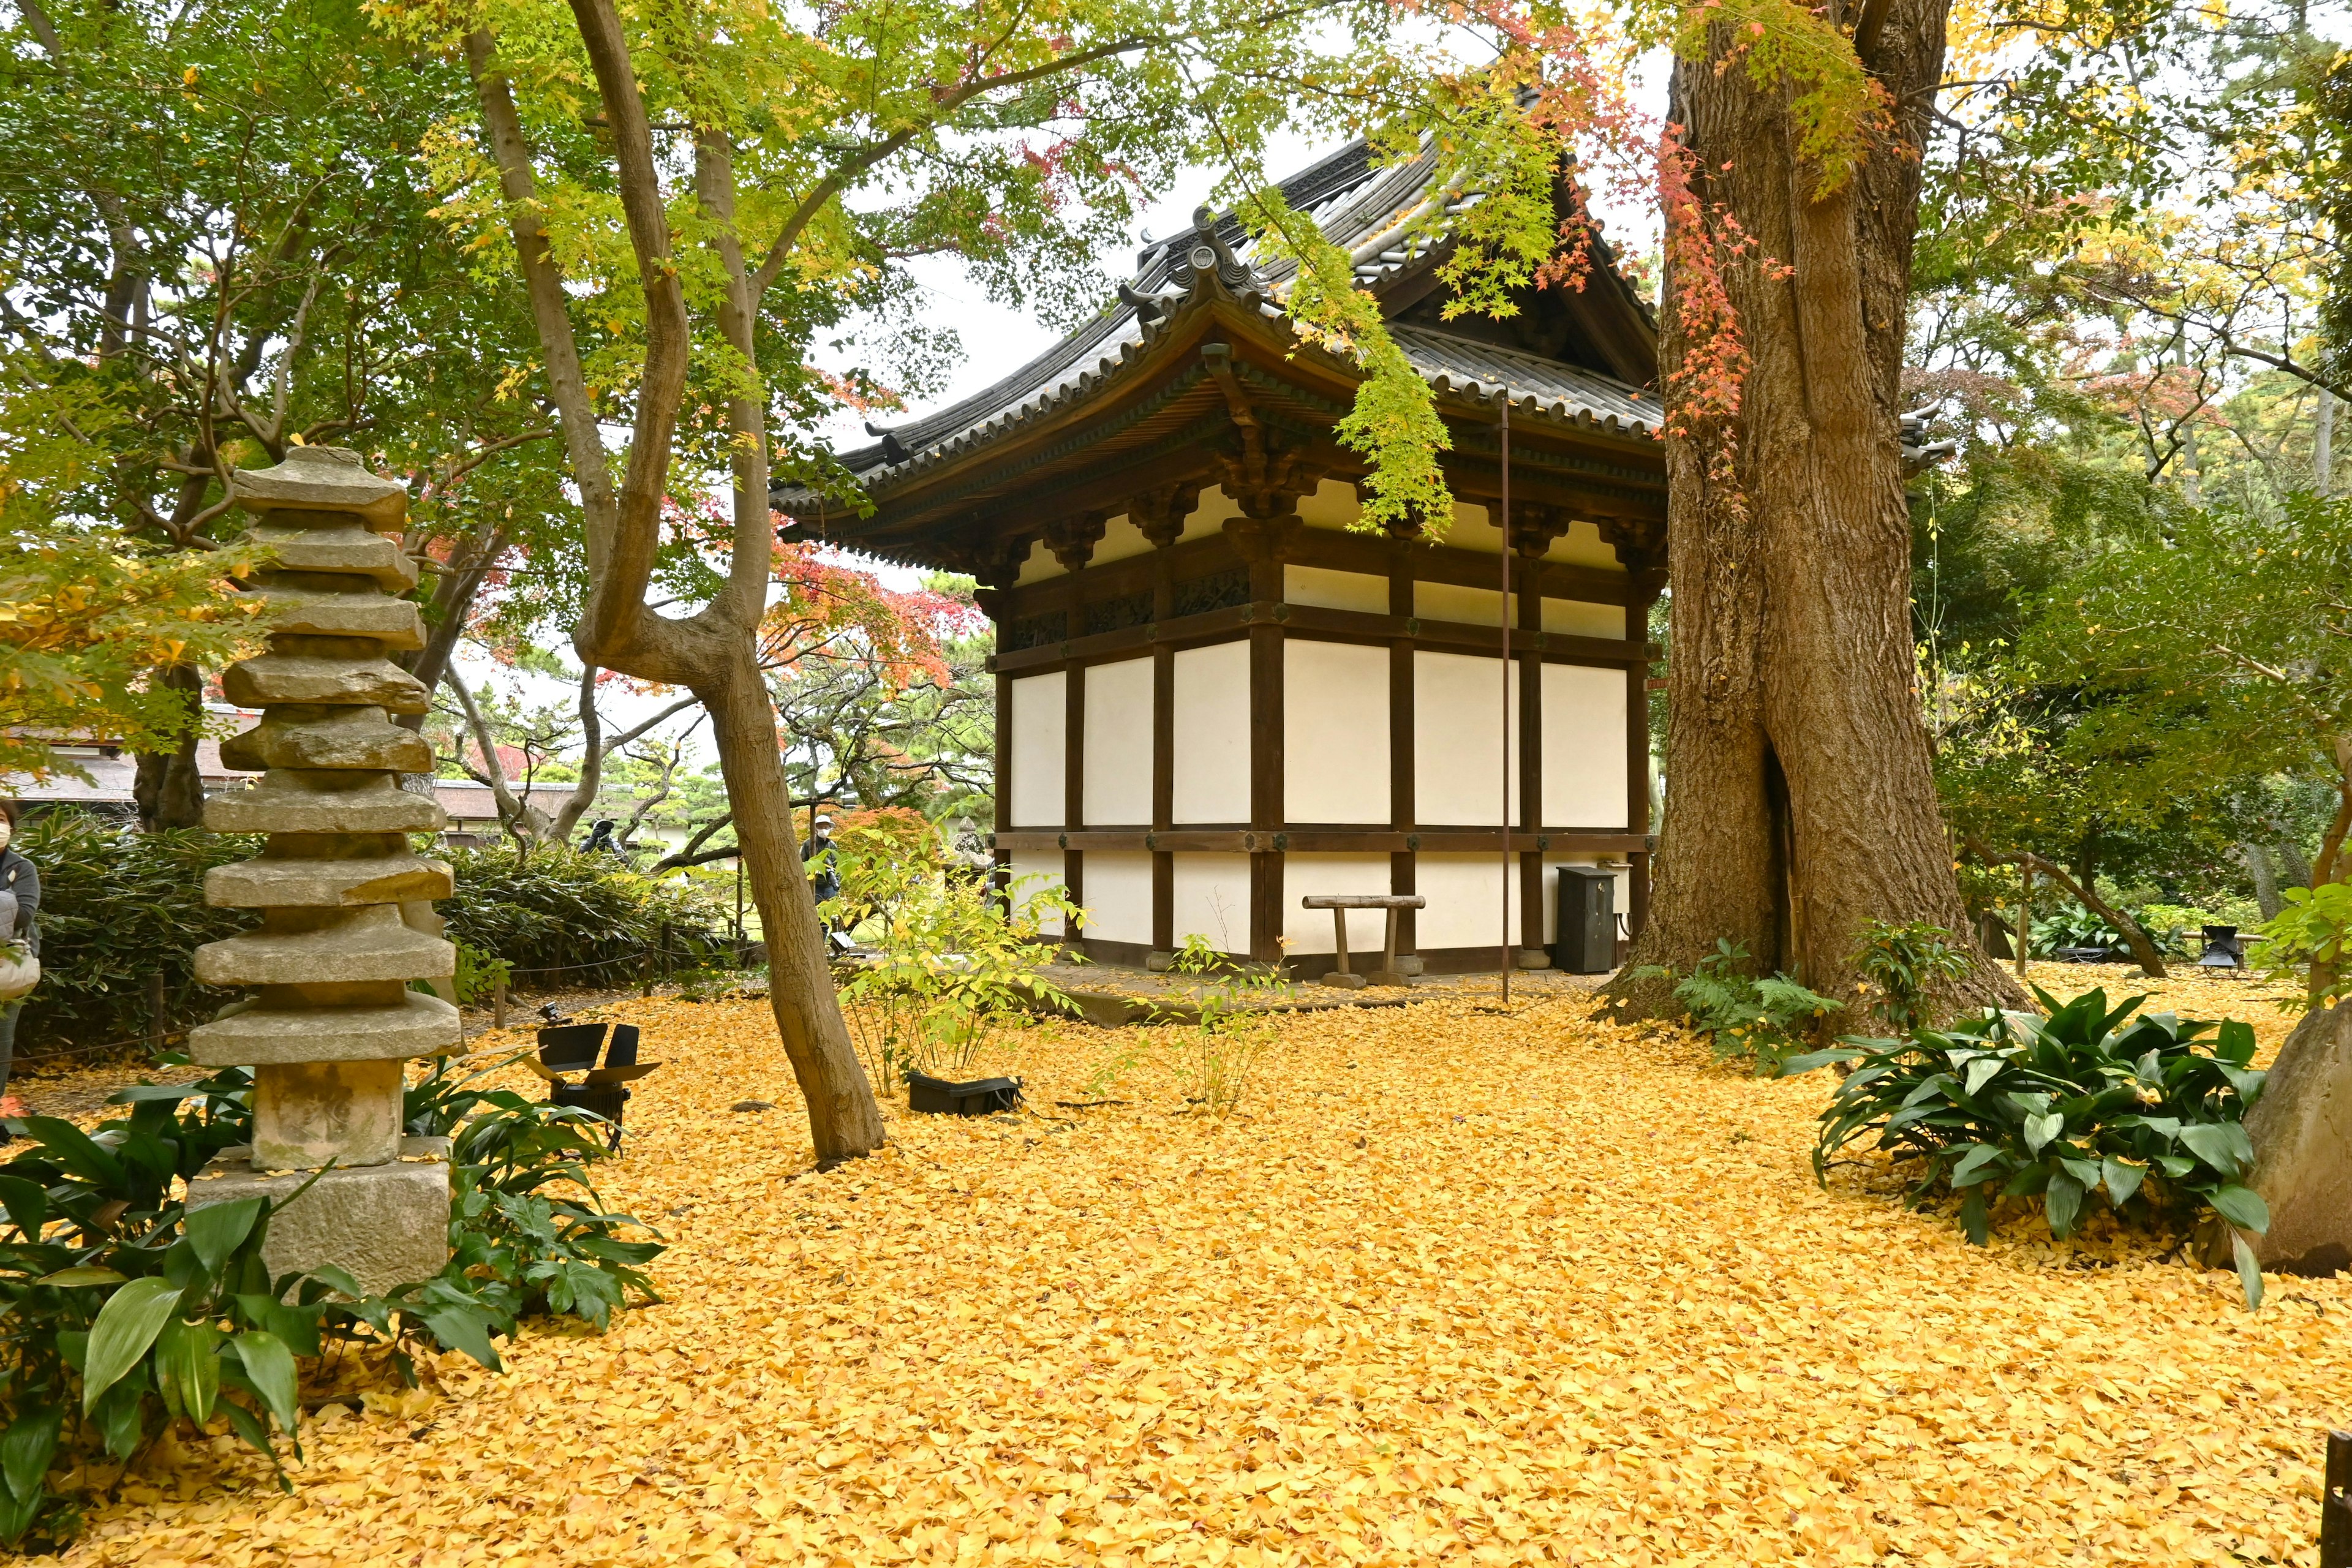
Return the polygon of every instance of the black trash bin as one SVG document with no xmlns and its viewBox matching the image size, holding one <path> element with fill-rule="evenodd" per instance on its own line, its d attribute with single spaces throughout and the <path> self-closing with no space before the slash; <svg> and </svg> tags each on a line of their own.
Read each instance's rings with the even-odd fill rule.
<svg viewBox="0 0 2352 1568">
<path fill-rule="evenodd" d="M 1609 973 L 1616 967 L 1615 872 L 1601 867 L 1562 866 L 1559 869 L 1555 941 L 1552 958 L 1557 968 L 1569 973 L 1595 974 Z"/>
</svg>

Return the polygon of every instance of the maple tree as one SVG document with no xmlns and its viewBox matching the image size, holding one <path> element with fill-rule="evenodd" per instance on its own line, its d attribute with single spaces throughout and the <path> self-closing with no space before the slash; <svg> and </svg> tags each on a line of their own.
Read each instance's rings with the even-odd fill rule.
<svg viewBox="0 0 2352 1568">
<path fill-rule="evenodd" d="M 447 217 L 497 276 L 524 280 L 583 525 L 587 586 L 572 640 L 583 661 L 696 692 L 709 711 L 749 882 L 770 943 L 772 1009 L 826 1163 L 878 1148 L 883 1125 L 835 1001 L 823 936 L 799 865 L 772 704 L 759 657 L 776 550 L 768 485 L 778 469 L 823 481 L 829 471 L 803 434 L 835 405 L 842 381 L 808 364 L 814 332 L 905 291 L 904 258 L 938 249 L 958 252 L 1002 295 L 1062 310 L 1093 308 L 1090 269 L 1071 266 L 1125 226 L 1137 202 L 1209 138 L 1250 143 L 1292 115 L 1295 86 L 1319 74 L 1316 29 L 1337 18 L 1377 39 L 1390 22 L 1381 6 L 1235 7 L 1218 0 L 1160 8 L 1096 0 L 1040 14 L 1017 5 L 845 5 L 807 16 L 733 2 L 625 14 L 609 0 L 387 3 L 376 13 L 394 28 L 466 60 L 479 111 L 435 131 Z M 714 471 L 731 479 L 730 533 L 688 610 L 669 615 L 651 604 L 669 499 Z M 625 455 L 607 451 L 607 423 L 628 430 Z M 851 379 L 861 397 L 880 392 L 871 374 Z"/>
<path fill-rule="evenodd" d="M 552 544 L 567 520 L 549 424 L 530 374 L 529 327 L 519 288 L 486 289 L 466 279 L 417 174 L 422 131 L 464 83 L 369 29 L 349 0 L 183 6 L 21 0 L 0 26 L 0 423 L 14 481 L 39 485 L 56 527 L 110 530 L 154 570 L 170 552 L 215 553 L 243 531 L 227 490 L 236 469 L 276 464 L 295 443 L 340 443 L 407 481 L 413 497 L 406 546 L 429 573 L 427 646 L 404 658 L 430 689 L 490 564 L 515 547 Z M 194 826 L 202 803 L 194 750 L 206 675 L 219 651 L 194 640 L 145 682 L 148 704 L 179 703 L 182 721 L 120 737 L 138 746 L 140 812 L 148 826 Z M 186 568 L 191 581 L 222 577 L 231 557 Z"/>
</svg>

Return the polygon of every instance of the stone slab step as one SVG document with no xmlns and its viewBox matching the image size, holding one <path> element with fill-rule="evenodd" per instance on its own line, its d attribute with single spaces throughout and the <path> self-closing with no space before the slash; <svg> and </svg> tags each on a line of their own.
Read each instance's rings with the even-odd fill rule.
<svg viewBox="0 0 2352 1568">
<path fill-rule="evenodd" d="M 458 1009 L 438 997 L 411 990 L 399 1006 L 328 1007 L 280 1010 L 256 1005 L 192 1030 L 187 1040 L 190 1059 L 203 1066 L 259 1066 L 299 1062 L 404 1059 L 436 1054 L 458 1046 L 462 1039 Z"/>
<path fill-rule="evenodd" d="M 341 593 L 274 585 L 266 582 L 259 587 L 241 591 L 239 597 L 263 600 L 271 617 L 270 631 L 282 634 L 371 637 L 395 650 L 413 650 L 423 647 L 423 630 L 417 606 L 410 601 L 384 596 L 377 591 Z"/>
<path fill-rule="evenodd" d="M 348 513 L 380 533 L 400 532 L 406 515 L 408 495 L 402 486 L 368 471 L 358 454 L 347 448 L 306 446 L 291 448 L 282 462 L 266 469 L 240 469 L 232 477 L 232 496 L 244 510 L 264 516 L 282 510 Z"/>
<path fill-rule="evenodd" d="M 216 908 L 344 908 L 452 897 L 452 868 L 445 862 L 410 855 L 346 858 L 259 858 L 210 868 L 205 875 L 205 902 Z"/>
<path fill-rule="evenodd" d="M 276 984 L 312 984 L 444 978 L 455 974 L 455 947 L 449 942 L 415 931 L 401 923 L 395 905 L 365 908 L 357 917 L 315 931 L 287 933 L 251 931 L 197 948 L 194 970 L 201 984 L 227 988 Z"/>
<path fill-rule="evenodd" d="M 231 665 L 223 675 L 223 691 L 233 703 L 256 708 L 276 703 L 379 706 L 394 713 L 423 713 L 429 710 L 429 697 L 419 680 L 387 659 L 363 660 L 270 653 Z"/>
<path fill-rule="evenodd" d="M 205 804 L 205 826 L 213 832 L 355 833 L 438 832 L 447 825 L 447 815 L 434 798 L 401 790 L 386 779 L 371 787 L 337 791 L 311 790 L 290 786 L 283 774 L 268 774 L 254 786 L 209 797 Z"/>
<path fill-rule="evenodd" d="M 429 774 L 436 765 L 432 746 L 419 734 L 388 722 L 379 707 L 356 707 L 328 710 L 322 717 L 278 711 L 267 714 L 258 725 L 221 743 L 220 755 L 226 767 L 247 771 L 278 768 L 378 771 Z"/>
<path fill-rule="evenodd" d="M 387 594 L 399 595 L 415 587 L 419 570 L 396 540 L 351 525 L 312 529 L 264 523 L 252 530 L 251 542 L 268 547 L 275 555 L 269 565 L 278 570 L 351 574 L 370 576 Z"/>
</svg>

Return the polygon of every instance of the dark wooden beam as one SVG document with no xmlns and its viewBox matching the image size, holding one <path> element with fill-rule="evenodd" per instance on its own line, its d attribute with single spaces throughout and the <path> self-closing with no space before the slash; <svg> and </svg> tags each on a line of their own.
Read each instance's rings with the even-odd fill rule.
<svg viewBox="0 0 2352 1568">
<path fill-rule="evenodd" d="M 1173 752 L 1174 647 L 1164 642 L 1153 644 L 1151 814 L 1154 831 L 1165 831 L 1173 827 Z M 1151 948 L 1159 952 L 1172 952 L 1176 945 L 1173 907 L 1173 855 L 1170 850 L 1152 851 L 1151 914 Z M 1157 542 L 1151 559 L 1154 625 L 1173 619 L 1172 533 Z"/>
<path fill-rule="evenodd" d="M 1104 660 L 1163 645 L 1178 647 L 1223 640 L 1263 630 L 1377 646 L 1391 646 L 1401 638 L 1421 647 L 1497 655 L 1500 638 L 1493 627 L 1260 601 L 1149 626 L 1132 627 L 994 656 L 990 667 L 998 673 L 1030 673 L 1080 660 Z M 1642 668 L 1659 655 L 1655 647 L 1560 633 L 1513 632 L 1513 651 L 1532 654 L 1550 662 L 1601 668 Z"/>
<path fill-rule="evenodd" d="M 1516 825 L 1523 833 L 1535 834 L 1542 817 L 1542 660 L 1531 647 L 1518 652 L 1517 719 L 1519 819 Z M 1518 865 L 1522 952 L 1543 949 L 1542 862 L 1539 851 L 1521 851 Z M 1565 526 L 1564 520 L 1553 515 L 1538 515 L 1521 538 L 1521 560 L 1514 562 L 1515 579 L 1549 545 L 1552 525 Z M 1542 599 L 1536 594 L 1522 592 L 1516 595 L 1517 627 L 1521 634 L 1540 634 Z"/>
<path fill-rule="evenodd" d="M 1278 832 L 1283 821 L 1285 765 L 1284 628 L 1278 616 L 1253 617 L 1250 626 L 1250 794 L 1252 831 L 1267 837 Z M 1259 602 L 1278 601 L 1283 591 L 1281 546 L 1286 535 L 1298 527 L 1296 516 L 1228 521 L 1224 530 L 1248 565 L 1252 596 Z M 1253 857 L 1249 919 L 1252 956 L 1268 963 L 1280 959 L 1284 921 L 1282 865 L 1278 855 Z"/>
<path fill-rule="evenodd" d="M 1416 821 L 1415 641 L 1402 631 L 1390 638 L 1390 764 L 1391 823 L 1410 834 Z M 1388 587 L 1390 618 L 1402 627 L 1414 620 L 1416 548 L 1408 538 L 1395 537 L 1383 542 L 1389 556 Z M 1417 890 L 1417 857 L 1412 850 L 1399 847 L 1391 849 L 1391 894 L 1409 897 Z M 1399 912 L 1398 940 L 1402 952 L 1417 951 L 1417 910 L 1406 909 Z"/>
</svg>

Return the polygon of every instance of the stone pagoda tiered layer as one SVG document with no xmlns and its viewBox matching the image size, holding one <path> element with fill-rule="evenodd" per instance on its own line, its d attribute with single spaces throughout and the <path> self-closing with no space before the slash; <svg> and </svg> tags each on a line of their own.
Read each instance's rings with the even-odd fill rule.
<svg viewBox="0 0 2352 1568">
<path fill-rule="evenodd" d="M 273 559 L 249 590 L 266 599 L 273 619 L 268 653 L 229 668 L 223 687 L 232 701 L 261 710 L 260 722 L 221 746 L 226 766 L 263 773 L 253 787 L 207 801 L 205 823 L 215 832 L 268 834 L 259 857 L 207 873 L 207 902 L 260 912 L 256 930 L 199 948 L 194 970 L 203 984 L 258 993 L 190 1035 L 190 1055 L 198 1064 L 253 1068 L 254 1140 L 249 1151 L 231 1151 L 190 1184 L 192 1206 L 261 1194 L 284 1201 L 322 1169 L 329 1173 L 272 1219 L 267 1255 L 273 1273 L 335 1263 L 372 1291 L 436 1274 L 446 1260 L 447 1141 L 403 1137 L 404 1062 L 456 1047 L 461 1037 L 457 1009 L 408 985 L 453 974 L 455 948 L 404 921 L 403 908 L 451 895 L 450 868 L 413 852 L 407 835 L 441 829 L 446 817 L 432 798 L 401 790 L 398 775 L 433 771 L 429 743 L 390 716 L 425 711 L 429 693 L 386 656 L 422 646 L 417 606 L 395 595 L 414 586 L 417 572 L 400 546 L 406 493 L 341 448 L 298 447 L 277 468 L 237 474 L 233 491 Z"/>
</svg>

